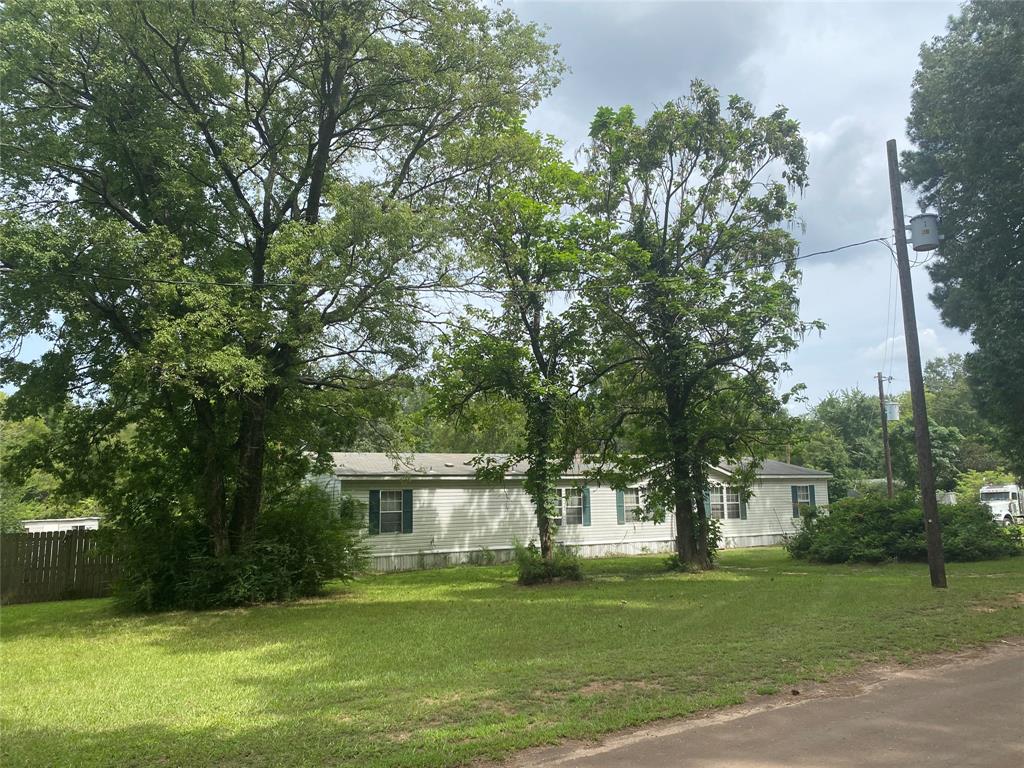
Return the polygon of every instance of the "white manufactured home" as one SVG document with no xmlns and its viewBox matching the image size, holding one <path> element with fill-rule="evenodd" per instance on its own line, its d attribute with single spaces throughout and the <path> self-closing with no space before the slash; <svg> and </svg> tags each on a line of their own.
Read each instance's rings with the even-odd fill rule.
<svg viewBox="0 0 1024 768">
<path fill-rule="evenodd" d="M 525 543 L 538 537 L 532 502 L 523 487 L 522 467 L 513 468 L 501 483 L 477 480 L 471 454 L 426 453 L 397 456 L 381 453 L 334 453 L 334 476 L 324 480 L 331 493 L 350 496 L 365 505 L 373 569 L 383 571 L 404 570 L 474 561 L 482 556 L 508 560 L 515 539 Z M 760 469 L 749 500 L 745 502 L 730 484 L 732 476 L 726 466 L 711 469 L 710 514 L 720 521 L 722 547 L 744 547 L 776 544 L 797 528 L 801 505 L 826 504 L 828 473 L 770 460 Z M 588 482 L 581 471 L 564 475 L 559 487 L 561 521 L 556 541 L 574 547 L 582 557 L 674 551 L 675 526 L 670 514 L 663 524 L 636 520 L 633 513 L 642 501 L 642 488 L 616 488 Z"/>
</svg>

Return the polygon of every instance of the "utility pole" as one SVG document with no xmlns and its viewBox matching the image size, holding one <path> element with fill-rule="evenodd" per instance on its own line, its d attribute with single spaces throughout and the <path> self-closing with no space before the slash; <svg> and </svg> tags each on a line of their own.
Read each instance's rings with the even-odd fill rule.
<svg viewBox="0 0 1024 768">
<path fill-rule="evenodd" d="M 877 374 L 881 415 L 882 434 L 887 486 L 887 494 L 888 498 L 892 499 L 894 494 L 892 465 L 888 429 L 888 419 L 886 410 L 883 383 L 883 376 L 881 370 Z"/>
<path fill-rule="evenodd" d="M 919 482 L 922 499 L 931 585 L 941 589 L 947 586 L 932 455 L 913 295 L 898 163 L 896 140 L 892 139 L 887 142 L 887 149 L 890 189 L 905 333 L 918 465 Z"/>
</svg>

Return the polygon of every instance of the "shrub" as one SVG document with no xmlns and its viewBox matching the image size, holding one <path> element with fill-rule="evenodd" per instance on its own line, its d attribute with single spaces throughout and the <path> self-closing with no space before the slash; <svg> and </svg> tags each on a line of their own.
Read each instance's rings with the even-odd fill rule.
<svg viewBox="0 0 1024 768">
<path fill-rule="evenodd" d="M 467 558 L 467 562 L 472 565 L 488 566 L 493 565 L 497 562 L 497 556 L 495 552 L 486 547 L 481 547 L 480 549 L 469 554 Z"/>
<path fill-rule="evenodd" d="M 210 551 L 208 532 L 200 520 L 167 509 L 148 511 L 129 521 L 122 520 L 109 531 L 120 571 L 116 594 L 129 609 L 146 611 L 182 608 L 199 609 L 236 606 L 291 599 L 319 594 L 329 579 L 348 580 L 365 567 L 368 555 L 362 540 L 362 513 L 349 498 L 336 503 L 320 488 L 305 485 L 268 500 L 252 540 L 235 553 L 215 558 Z"/>
<path fill-rule="evenodd" d="M 927 561 L 927 550 L 921 508 L 913 493 L 905 492 L 890 498 L 875 495 L 841 500 L 832 504 L 828 514 L 812 509 L 803 515 L 799 531 L 787 540 L 786 547 L 793 558 L 825 563 L 903 561 Z M 992 518 L 987 508 L 977 503 L 965 502 L 960 504 L 940 506 L 945 556 L 948 561 L 969 561 L 1022 554 L 1021 534 L 1000 527 Z"/>
<path fill-rule="evenodd" d="M 517 540 L 514 544 L 514 560 L 517 569 L 519 585 L 528 585 L 559 580 L 582 580 L 582 573 L 580 559 L 576 553 L 564 546 L 555 546 L 550 560 L 545 560 L 536 544 L 532 541 L 524 546 Z"/>
</svg>

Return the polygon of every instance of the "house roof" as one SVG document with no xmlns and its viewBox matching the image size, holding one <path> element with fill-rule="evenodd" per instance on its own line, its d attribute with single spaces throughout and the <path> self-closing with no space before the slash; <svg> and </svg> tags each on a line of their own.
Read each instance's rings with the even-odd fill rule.
<svg viewBox="0 0 1024 768">
<path fill-rule="evenodd" d="M 341 476 L 394 476 L 401 477 L 412 476 L 475 477 L 476 467 L 472 462 L 479 454 L 465 453 L 412 453 L 390 454 L 385 453 L 340 452 L 331 454 L 335 469 L 335 474 Z M 523 462 L 511 468 L 506 474 L 512 475 L 523 474 L 526 466 Z M 505 458 L 499 454 L 493 454 L 496 461 Z"/>
<path fill-rule="evenodd" d="M 346 477 L 475 477 L 477 453 L 419 453 L 397 454 L 353 452 L 337 452 L 331 454 L 334 465 L 334 475 Z M 832 477 L 829 473 L 782 462 L 768 460 L 756 474 L 760 477 Z M 524 476 L 526 468 L 526 462 L 518 462 L 506 472 L 506 476 Z M 583 462 L 578 462 L 566 475 L 571 476 L 581 476 L 591 467 Z M 719 468 L 727 472 L 734 470 L 740 465 L 723 463 Z M 506 457 L 501 454 L 494 454 L 490 457 L 499 462 Z"/>
<path fill-rule="evenodd" d="M 775 460 L 765 460 L 757 471 L 757 477 L 815 477 L 832 478 L 831 473 Z M 746 461 L 737 463 L 724 462 L 719 466 L 727 471 L 732 471 L 744 465 Z"/>
</svg>

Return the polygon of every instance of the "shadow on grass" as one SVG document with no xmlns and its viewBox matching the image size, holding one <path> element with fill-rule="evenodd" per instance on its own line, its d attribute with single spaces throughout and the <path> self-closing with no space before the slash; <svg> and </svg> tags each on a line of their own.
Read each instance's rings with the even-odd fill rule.
<svg viewBox="0 0 1024 768">
<path fill-rule="evenodd" d="M 584 735 L 739 700 L 757 686 L 771 687 L 848 668 L 853 652 L 937 647 L 969 625 L 945 596 L 932 594 L 915 573 L 894 569 L 861 584 L 834 578 L 839 567 L 808 568 L 777 558 L 732 558 L 738 569 L 693 576 L 660 572 L 660 557 L 587 561 L 587 582 L 525 588 L 515 586 L 508 566 L 458 568 L 366 578 L 346 592 L 302 603 L 226 611 L 125 617 L 117 614 L 109 600 L 4 609 L 4 645 L 26 643 L 25 664 L 47 650 L 85 654 L 65 674 L 83 685 L 49 718 L 53 694 L 24 686 L 13 693 L 33 699 L 5 708 L 3 765 L 279 765 L 283 764 L 440 765 L 563 736 Z M 992 635 L 1007 623 L 1002 613 L 967 616 Z M 105 705 L 130 708 L 123 723 L 104 718 Z M 907 613 L 925 597 L 943 616 Z M 37 727 L 55 717 L 60 727 Z M 978 590 L 994 582 L 974 578 Z"/>
</svg>

